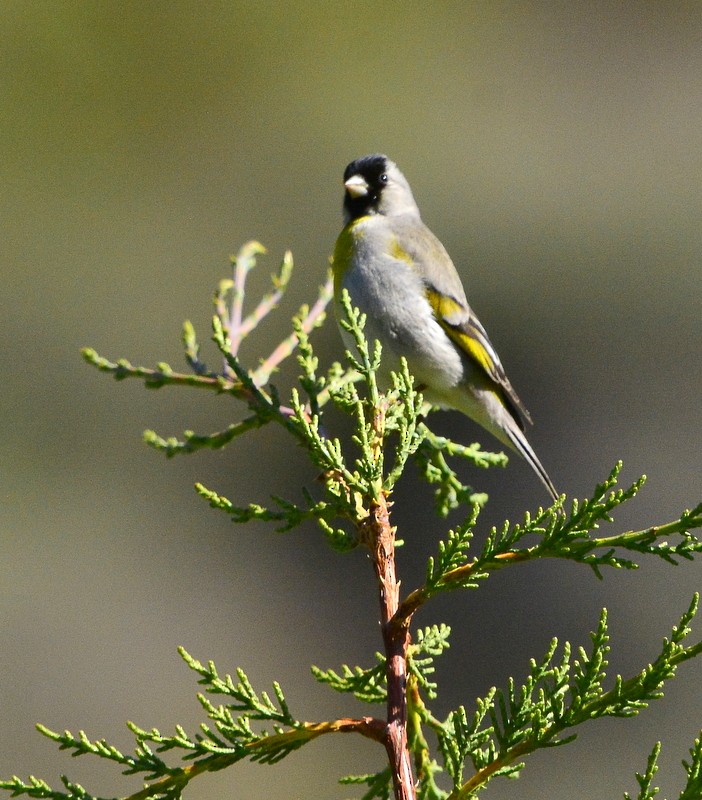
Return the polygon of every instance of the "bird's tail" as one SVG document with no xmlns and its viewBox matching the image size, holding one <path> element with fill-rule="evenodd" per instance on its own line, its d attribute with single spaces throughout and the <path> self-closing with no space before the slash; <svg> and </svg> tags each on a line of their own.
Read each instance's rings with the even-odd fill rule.
<svg viewBox="0 0 702 800">
<path fill-rule="evenodd" d="M 512 404 L 507 405 L 503 394 L 492 384 L 485 386 L 460 384 L 451 393 L 444 392 L 439 398 L 424 396 L 431 402 L 437 402 L 445 407 L 459 410 L 482 426 L 504 444 L 518 452 L 527 462 L 542 482 L 554 502 L 559 499 L 559 494 L 545 469 L 539 460 L 521 428 L 517 411 L 512 412 Z"/>
<path fill-rule="evenodd" d="M 526 460 L 548 491 L 551 497 L 554 502 L 559 499 L 559 494 L 545 469 L 536 455 L 524 434 L 516 424 L 505 427 L 505 432 L 511 444 L 522 457 Z"/>
</svg>

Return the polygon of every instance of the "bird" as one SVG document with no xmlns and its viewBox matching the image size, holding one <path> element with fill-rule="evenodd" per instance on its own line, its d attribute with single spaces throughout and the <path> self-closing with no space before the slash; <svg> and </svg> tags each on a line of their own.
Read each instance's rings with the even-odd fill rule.
<svg viewBox="0 0 702 800">
<path fill-rule="evenodd" d="M 509 380 L 499 357 L 478 317 L 469 305 L 461 279 L 445 247 L 422 220 L 409 183 L 396 164 L 384 154 L 376 153 L 353 160 L 344 170 L 343 228 L 337 239 L 332 259 L 336 321 L 345 319 L 341 299 L 345 288 L 353 305 L 366 315 L 365 337 L 371 342 L 376 338 L 383 347 L 383 360 L 396 366 L 403 355 L 426 402 L 441 408 L 458 410 L 476 422 L 505 445 L 520 454 L 532 468 L 555 503 L 560 495 L 526 437 L 524 428 L 533 421 Z M 345 344 L 352 352 L 354 339 L 339 325 Z"/>
</svg>

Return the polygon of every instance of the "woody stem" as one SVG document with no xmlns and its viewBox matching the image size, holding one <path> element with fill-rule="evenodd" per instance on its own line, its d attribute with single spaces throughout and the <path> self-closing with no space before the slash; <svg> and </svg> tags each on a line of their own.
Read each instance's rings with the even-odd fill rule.
<svg viewBox="0 0 702 800">
<path fill-rule="evenodd" d="M 388 505 L 385 495 L 381 494 L 380 498 L 373 503 L 365 526 L 364 537 L 371 551 L 379 589 L 381 624 L 386 659 L 387 681 L 387 725 L 385 739 L 385 746 L 391 768 L 395 800 L 415 800 L 416 796 L 411 761 L 408 747 L 406 723 L 407 719 L 407 650 L 410 642 L 409 617 L 399 625 L 393 625 L 391 621 L 399 606 L 399 586 L 395 570 L 395 532 L 390 523 Z"/>
</svg>

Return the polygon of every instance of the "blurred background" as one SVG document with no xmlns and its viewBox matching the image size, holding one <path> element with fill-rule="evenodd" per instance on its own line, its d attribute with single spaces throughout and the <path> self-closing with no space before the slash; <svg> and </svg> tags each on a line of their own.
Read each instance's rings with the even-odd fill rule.
<svg viewBox="0 0 702 800">
<path fill-rule="evenodd" d="M 311 721 L 367 711 L 313 683 L 308 665 L 370 664 L 380 644 L 372 570 L 364 553 L 333 554 L 312 526 L 281 536 L 265 525 L 237 528 L 194 494 L 196 479 L 238 502 L 265 501 L 271 491 L 295 500 L 316 474 L 278 430 L 262 430 L 221 451 L 167 460 L 140 442 L 145 427 L 166 435 L 219 430 L 244 412 L 234 400 L 176 388 L 148 391 L 136 381 L 117 383 L 81 362 L 80 346 L 150 366 L 163 359 L 181 368 L 180 324 L 191 318 L 213 364 L 217 359 L 208 343 L 212 290 L 230 271 L 228 256 L 253 237 L 270 249 L 248 284 L 255 300 L 288 247 L 298 266 L 285 304 L 241 350 L 252 366 L 285 335 L 297 305 L 314 299 L 340 226 L 341 176 L 347 162 L 367 152 L 386 151 L 405 171 L 426 221 L 451 252 L 475 307 L 536 423 L 529 438 L 560 490 L 585 497 L 621 457 L 625 483 L 647 472 L 649 483 L 607 532 L 667 521 L 701 500 L 700 255 L 702 247 L 702 9 L 698 2 L 281 3 L 211 2 L 52 3 L 10 0 L 1 7 L 2 336 L 0 558 L 0 776 L 38 774 L 56 785 L 62 771 L 102 796 L 125 795 L 141 786 L 98 762 L 71 760 L 33 730 L 36 721 L 132 747 L 124 720 L 170 732 L 177 721 L 193 732 L 202 718 L 194 678 L 175 653 L 178 644 L 227 673 L 242 665 L 259 689 L 279 678 L 295 714 Z M 702 582 L 700 562 L 671 567 L 646 561 L 641 570 L 596 578 L 582 567 L 554 562 L 504 570 L 476 592 L 454 595 L 421 612 L 418 625 L 444 620 L 453 625 L 453 647 L 439 664 L 440 714 L 527 673 L 529 657 L 541 657 L 551 637 L 587 645 L 603 605 L 609 609 L 613 641 L 611 671 L 629 675 L 649 661 Z M 702 665 L 683 666 L 664 699 L 635 720 L 594 723 L 572 745 L 532 757 L 519 782 L 495 781 L 484 795 L 494 799 L 622 797 L 657 739 L 664 741 L 659 784 L 670 797 L 684 782 L 680 762 L 702 726 Z M 383 751 L 358 737 L 326 737 L 274 767 L 242 766 L 194 782 L 189 798 L 343 798 L 361 795 L 336 784 L 337 775 L 381 769 Z M 396 521 L 407 544 L 398 559 L 406 591 L 416 585 L 446 525 L 430 516 L 431 492 L 410 475 L 396 495 Z M 490 497 L 479 531 L 548 500 L 527 466 L 514 457 L 506 470 L 461 473 Z M 436 428 L 463 441 L 495 442 L 456 413 L 435 416 Z M 324 364 L 342 356 L 335 327 L 329 324 L 314 337 Z M 294 381 L 294 364 L 276 378 L 284 394 Z"/>
</svg>

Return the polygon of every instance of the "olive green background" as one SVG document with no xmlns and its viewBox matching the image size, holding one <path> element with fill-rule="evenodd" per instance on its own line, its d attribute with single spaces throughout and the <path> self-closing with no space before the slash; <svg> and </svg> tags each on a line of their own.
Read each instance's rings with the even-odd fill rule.
<svg viewBox="0 0 702 800">
<path fill-rule="evenodd" d="M 252 365 L 282 337 L 298 304 L 314 298 L 340 225 L 341 174 L 352 157 L 386 151 L 408 176 L 425 219 L 451 252 L 475 307 L 536 423 L 529 438 L 560 489 L 582 497 L 622 458 L 626 481 L 648 473 L 647 487 L 611 530 L 669 520 L 702 497 L 700 344 L 702 117 L 702 9 L 698 2 L 489 2 L 447 3 L 17 2 L 0 3 L 0 168 L 2 236 L 2 390 L 0 394 L 0 775 L 36 773 L 56 784 L 62 771 L 103 796 L 137 790 L 139 783 L 87 759 L 71 760 L 32 730 L 35 720 L 131 746 L 124 719 L 170 731 L 177 721 L 193 732 L 201 718 L 194 677 L 175 655 L 178 643 L 227 672 L 241 664 L 261 689 L 280 678 L 295 714 L 313 720 L 366 711 L 312 682 L 308 664 L 371 663 L 380 642 L 371 568 L 364 554 L 335 555 L 312 527 L 280 537 L 266 526 L 234 527 L 192 492 L 197 479 L 239 502 L 265 501 L 270 491 L 292 498 L 316 477 L 300 453 L 278 430 L 261 430 L 221 451 L 167 461 L 139 441 L 147 426 L 165 435 L 220 429 L 243 412 L 232 399 L 172 388 L 148 392 L 137 382 L 115 383 L 80 361 L 81 345 L 138 363 L 181 365 L 180 326 L 189 317 L 207 344 L 213 288 L 229 271 L 228 255 L 255 237 L 271 251 L 249 282 L 255 298 L 287 247 L 298 265 L 285 305 L 241 351 Z M 440 665 L 441 713 L 527 671 L 528 657 L 540 657 L 552 635 L 585 645 L 604 605 L 609 609 L 613 637 L 612 670 L 628 675 L 648 661 L 702 582 L 701 564 L 655 565 L 598 580 L 583 568 L 552 562 L 503 571 L 475 593 L 455 594 L 419 615 L 420 625 L 446 619 L 454 628 L 453 646 Z M 685 665 L 663 701 L 635 720 L 603 722 L 584 728 L 576 744 L 532 757 L 519 783 L 497 781 L 484 795 L 496 799 L 622 797 L 658 737 L 665 741 L 660 782 L 669 797 L 682 785 L 681 759 L 702 726 L 702 665 Z M 344 798 L 361 795 L 334 783 L 339 774 L 376 770 L 384 758 L 377 745 L 352 737 L 328 737 L 272 768 L 245 765 L 196 781 L 189 798 Z M 398 563 L 405 590 L 416 585 L 444 527 L 429 515 L 429 490 L 409 477 L 396 496 L 396 520 L 407 543 Z M 547 500 L 529 469 L 515 458 L 506 470 L 463 473 L 492 496 L 479 530 Z M 441 413 L 435 425 L 462 441 L 491 440 L 463 417 Z M 335 329 L 330 325 L 315 336 L 325 363 L 342 356 Z M 277 384 L 286 392 L 295 370 L 283 370 Z"/>
</svg>

